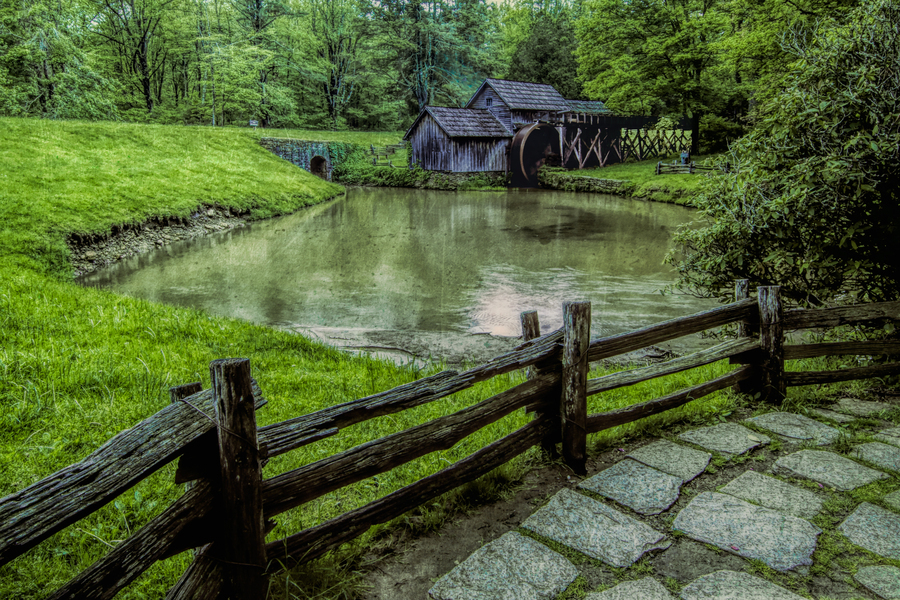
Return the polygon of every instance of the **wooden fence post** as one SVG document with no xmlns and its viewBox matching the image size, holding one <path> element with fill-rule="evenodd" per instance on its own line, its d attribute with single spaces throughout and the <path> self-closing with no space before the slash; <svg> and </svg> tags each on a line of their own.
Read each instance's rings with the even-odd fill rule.
<svg viewBox="0 0 900 600">
<path fill-rule="evenodd" d="M 235 600 L 257 600 L 265 597 L 267 590 L 265 542 L 261 492 L 261 468 L 255 416 L 255 400 L 252 392 L 249 359 L 220 359 L 209 363 L 218 428 L 223 518 L 219 534 L 211 550 L 211 556 L 219 562 L 219 570 L 223 573 L 225 597 Z"/>
<path fill-rule="evenodd" d="M 741 301 L 749 298 L 749 279 L 741 279 L 735 281 L 735 301 Z M 748 338 L 751 334 L 751 328 L 749 322 L 744 320 L 738 322 L 738 327 L 737 338 Z"/>
<path fill-rule="evenodd" d="M 786 396 L 786 383 L 784 375 L 783 322 L 783 308 L 780 293 L 780 286 L 760 286 L 758 290 L 758 301 L 760 316 L 760 345 L 763 355 L 760 373 L 760 384 L 761 400 L 770 403 L 780 402 Z"/>
<path fill-rule="evenodd" d="M 567 465 L 580 475 L 586 475 L 586 436 L 588 352 L 590 343 L 591 302 L 565 302 L 563 306 L 564 326 L 564 344 L 562 368 L 562 391 L 561 416 L 562 454 Z"/>
<path fill-rule="evenodd" d="M 540 326 L 537 311 L 524 311 L 520 315 L 524 342 L 540 337 Z M 551 460 L 558 457 L 556 445 L 560 440 L 560 432 L 559 427 L 551 427 L 541 440 L 541 447 Z M 559 418 L 560 411 L 559 404 L 560 395 L 558 389 L 550 393 L 555 396 L 548 404 L 548 408 L 535 410 L 533 420 L 551 419 L 555 421 Z M 529 367 L 526 372 L 528 380 L 539 376 L 540 371 L 533 367 Z"/>
<path fill-rule="evenodd" d="M 736 302 L 750 298 L 748 279 L 735 280 L 735 300 Z M 756 392 L 758 386 L 753 380 L 747 380 L 736 383 L 731 389 L 737 393 L 744 393 L 751 394 Z M 750 320 L 742 320 L 738 322 L 737 338 L 748 338 L 755 333 L 755 328 L 751 327 Z M 729 364 L 749 364 L 755 362 L 758 358 L 754 359 L 743 355 L 739 355 L 729 359 Z"/>
</svg>

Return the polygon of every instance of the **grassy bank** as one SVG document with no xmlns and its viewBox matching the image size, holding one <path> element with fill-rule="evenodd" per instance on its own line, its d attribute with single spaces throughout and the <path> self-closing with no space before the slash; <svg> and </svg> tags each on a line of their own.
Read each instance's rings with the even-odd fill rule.
<svg viewBox="0 0 900 600">
<path fill-rule="evenodd" d="M 63 276 L 68 270 L 65 236 L 71 232 L 106 233 L 116 224 L 140 222 L 151 216 L 187 216 L 200 205 L 214 203 L 251 212 L 251 219 L 289 212 L 340 193 L 342 188 L 310 176 L 261 148 L 247 130 L 106 123 L 61 122 L 20 119 L 0 119 L 0 246 L 4 262 L 14 259 L 16 264 Z"/>
<path fill-rule="evenodd" d="M 0 121 L 0 391 L 0 497 L 12 493 L 89 454 L 115 434 L 166 406 L 170 386 L 198 380 L 209 386 L 208 362 L 221 357 L 247 356 L 269 403 L 258 415 L 263 425 L 394 387 L 439 370 L 436 366 L 421 371 L 342 353 L 297 336 L 235 320 L 79 287 L 70 282 L 66 236 L 75 232 L 107 232 L 114 225 L 161 215 L 185 215 L 202 203 L 243 209 L 258 218 L 289 211 L 323 200 L 341 191 L 260 149 L 248 131 L 142 125 L 70 123 L 4 119 Z M 0 598 L 44 598 L 148 521 L 182 492 L 173 483 L 174 468 L 170 465 L 90 517 L 70 527 L 0 570 Z M 519 411 L 453 447 L 326 496 L 278 518 L 279 525 L 269 538 L 276 539 L 373 500 L 439 469 L 525 423 L 530 417 Z M 460 409 L 521 381 L 521 373 L 495 379 L 438 403 L 348 428 L 339 435 L 270 461 L 265 470 L 266 478 L 363 442 Z M 353 591 L 360 558 L 375 545 L 389 543 L 378 537 L 382 528 L 312 566 L 276 578 L 277 598 L 346 598 Z M 724 363 L 590 398 L 590 412 L 633 404 L 718 375 L 732 368 Z M 612 429 L 590 439 L 599 445 L 678 419 L 715 420 L 734 400 L 723 392 L 639 424 Z M 191 560 L 189 552 L 156 565 L 118 598 L 161 598 Z M 454 494 L 423 509 L 423 527 L 437 525 L 468 496 Z M 496 475 L 483 490 L 487 496 L 502 488 L 504 478 Z M 536 459 L 533 451 L 520 465 Z"/>
<path fill-rule="evenodd" d="M 672 162 L 677 157 L 673 156 L 664 158 L 616 164 L 600 168 L 558 172 L 554 170 L 551 178 L 543 177 L 541 182 L 558 189 L 579 189 L 590 190 L 594 188 L 604 193 L 609 193 L 601 186 L 592 185 L 594 180 L 610 180 L 622 182 L 614 193 L 626 196 L 644 198 L 655 201 L 691 206 L 693 198 L 699 193 L 705 183 L 709 178 L 706 173 L 688 174 L 671 174 L 655 175 L 656 162 Z M 696 157 L 694 162 L 701 163 L 714 157 Z"/>
</svg>

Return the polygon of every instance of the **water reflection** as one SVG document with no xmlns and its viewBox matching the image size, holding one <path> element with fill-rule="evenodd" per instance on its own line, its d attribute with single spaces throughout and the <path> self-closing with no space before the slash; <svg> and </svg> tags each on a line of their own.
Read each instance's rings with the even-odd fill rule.
<svg viewBox="0 0 900 600">
<path fill-rule="evenodd" d="M 709 304 L 684 296 L 660 296 L 658 290 L 672 280 L 672 272 L 661 264 L 676 227 L 693 215 L 682 207 L 597 195 L 540 191 L 489 193 L 459 193 L 394 189 L 350 189 L 346 198 L 277 219 L 172 246 L 125 261 L 81 279 L 87 285 L 105 287 L 121 293 L 283 327 L 519 335 L 519 312 L 537 308 L 544 331 L 560 326 L 562 301 L 586 299 L 593 302 L 593 335 L 616 333 L 706 308 Z"/>
</svg>

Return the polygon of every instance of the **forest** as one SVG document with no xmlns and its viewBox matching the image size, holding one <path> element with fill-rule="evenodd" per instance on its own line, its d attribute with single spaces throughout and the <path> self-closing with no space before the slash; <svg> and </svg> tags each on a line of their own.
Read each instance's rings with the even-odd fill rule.
<svg viewBox="0 0 900 600">
<path fill-rule="evenodd" d="M 601 99 L 618 114 L 696 116 L 709 152 L 753 126 L 755 107 L 774 94 L 792 62 L 785 48 L 826 20 L 841 20 L 859 0 L 409 0 L 0 0 L 0 116 L 101 120 L 219 126 L 244 125 L 254 119 L 262 126 L 395 131 L 405 128 L 425 105 L 462 106 L 486 76 L 553 84 L 567 98 Z"/>
</svg>

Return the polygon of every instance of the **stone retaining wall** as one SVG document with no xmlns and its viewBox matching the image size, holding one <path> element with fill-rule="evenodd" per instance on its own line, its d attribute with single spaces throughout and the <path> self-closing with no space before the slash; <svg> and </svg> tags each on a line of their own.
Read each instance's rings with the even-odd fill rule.
<svg viewBox="0 0 900 600">
<path fill-rule="evenodd" d="M 620 195 L 628 195 L 632 186 L 630 182 L 618 180 L 604 179 L 575 175 L 574 172 L 560 169 L 542 168 L 537 175 L 541 187 L 566 191 L 600 193 Z"/>
</svg>

